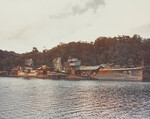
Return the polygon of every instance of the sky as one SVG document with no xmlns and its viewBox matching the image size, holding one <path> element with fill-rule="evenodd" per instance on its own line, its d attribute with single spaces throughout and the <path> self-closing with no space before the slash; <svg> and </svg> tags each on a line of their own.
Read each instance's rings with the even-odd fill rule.
<svg viewBox="0 0 150 119">
<path fill-rule="evenodd" d="M 67 43 L 74 41 L 84 41 L 89 42 L 94 41 L 101 36 L 112 37 L 120 35 L 127 35 L 132 36 L 135 34 L 137 34 L 144 38 L 150 38 L 150 0 L 0 0 L 0 49 L 10 51 L 14 51 L 18 53 L 23 53 L 31 51 L 33 47 L 37 47 L 38 51 L 42 51 L 45 49 L 50 49 L 56 46 L 62 42 Z"/>
</svg>

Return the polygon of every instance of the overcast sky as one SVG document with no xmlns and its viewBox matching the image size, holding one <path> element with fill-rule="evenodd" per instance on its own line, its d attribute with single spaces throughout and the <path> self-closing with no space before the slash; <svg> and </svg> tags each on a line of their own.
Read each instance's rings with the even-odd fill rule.
<svg viewBox="0 0 150 119">
<path fill-rule="evenodd" d="M 32 47 L 37 47 L 41 52 L 44 48 L 50 49 L 55 46 L 62 42 L 67 43 L 73 41 L 85 41 L 89 42 L 93 41 L 100 36 L 112 37 L 120 35 L 128 35 L 133 36 L 133 34 L 137 34 L 144 38 L 150 38 L 150 0 L 0 0 L 0 49 L 5 50 L 18 52 L 19 53 L 28 52 L 32 50 Z"/>
</svg>

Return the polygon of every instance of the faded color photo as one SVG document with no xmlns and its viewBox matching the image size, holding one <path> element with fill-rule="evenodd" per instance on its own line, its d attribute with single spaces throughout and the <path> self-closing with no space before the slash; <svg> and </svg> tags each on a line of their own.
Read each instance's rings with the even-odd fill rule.
<svg viewBox="0 0 150 119">
<path fill-rule="evenodd" d="M 0 86 L 0 119 L 149 119 L 150 117 L 150 12 L 150 0 L 0 0 Z"/>
</svg>

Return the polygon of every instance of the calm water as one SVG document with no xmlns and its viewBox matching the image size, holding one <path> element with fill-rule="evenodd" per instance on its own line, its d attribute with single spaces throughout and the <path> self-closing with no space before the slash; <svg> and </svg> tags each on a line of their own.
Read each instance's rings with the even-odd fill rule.
<svg viewBox="0 0 150 119">
<path fill-rule="evenodd" d="M 101 81 L 77 81 L 55 80 L 49 80 L 35 79 L 27 80 L 19 78 L 4 78 L 0 77 L 0 119 L 150 119 L 150 83 L 142 82 L 123 82 Z"/>
</svg>

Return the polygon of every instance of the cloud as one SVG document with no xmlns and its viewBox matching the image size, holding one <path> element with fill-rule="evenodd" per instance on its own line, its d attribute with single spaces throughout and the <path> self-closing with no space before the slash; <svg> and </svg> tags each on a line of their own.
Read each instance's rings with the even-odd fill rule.
<svg viewBox="0 0 150 119">
<path fill-rule="evenodd" d="M 149 24 L 144 25 L 140 28 L 144 31 L 142 32 L 150 32 L 150 22 Z"/>
<path fill-rule="evenodd" d="M 150 33 L 149 35 L 150 29 L 150 23 L 146 24 L 145 24 L 139 27 L 137 27 L 133 29 L 132 28 L 132 32 L 135 34 L 138 34 L 142 36 L 143 37 L 150 37 Z"/>
<path fill-rule="evenodd" d="M 64 18 L 68 17 L 72 15 L 77 15 L 82 14 L 89 10 L 90 8 L 95 14 L 96 12 L 99 7 L 99 6 L 104 5 L 105 5 L 105 1 L 103 0 L 88 0 L 84 1 L 86 0 L 82 1 L 84 2 L 82 6 L 81 7 L 80 3 L 75 3 L 72 5 L 71 5 L 70 9 L 71 7 L 71 12 L 67 12 L 57 15 L 50 16 L 50 18 Z"/>
<path fill-rule="evenodd" d="M 92 9 L 95 13 L 96 11 L 100 5 L 104 5 L 104 0 L 91 0 L 85 4 L 85 8 L 84 6 L 83 8 L 78 5 L 77 5 L 72 8 L 73 14 L 81 14 L 85 12 L 90 9 Z"/>
</svg>

